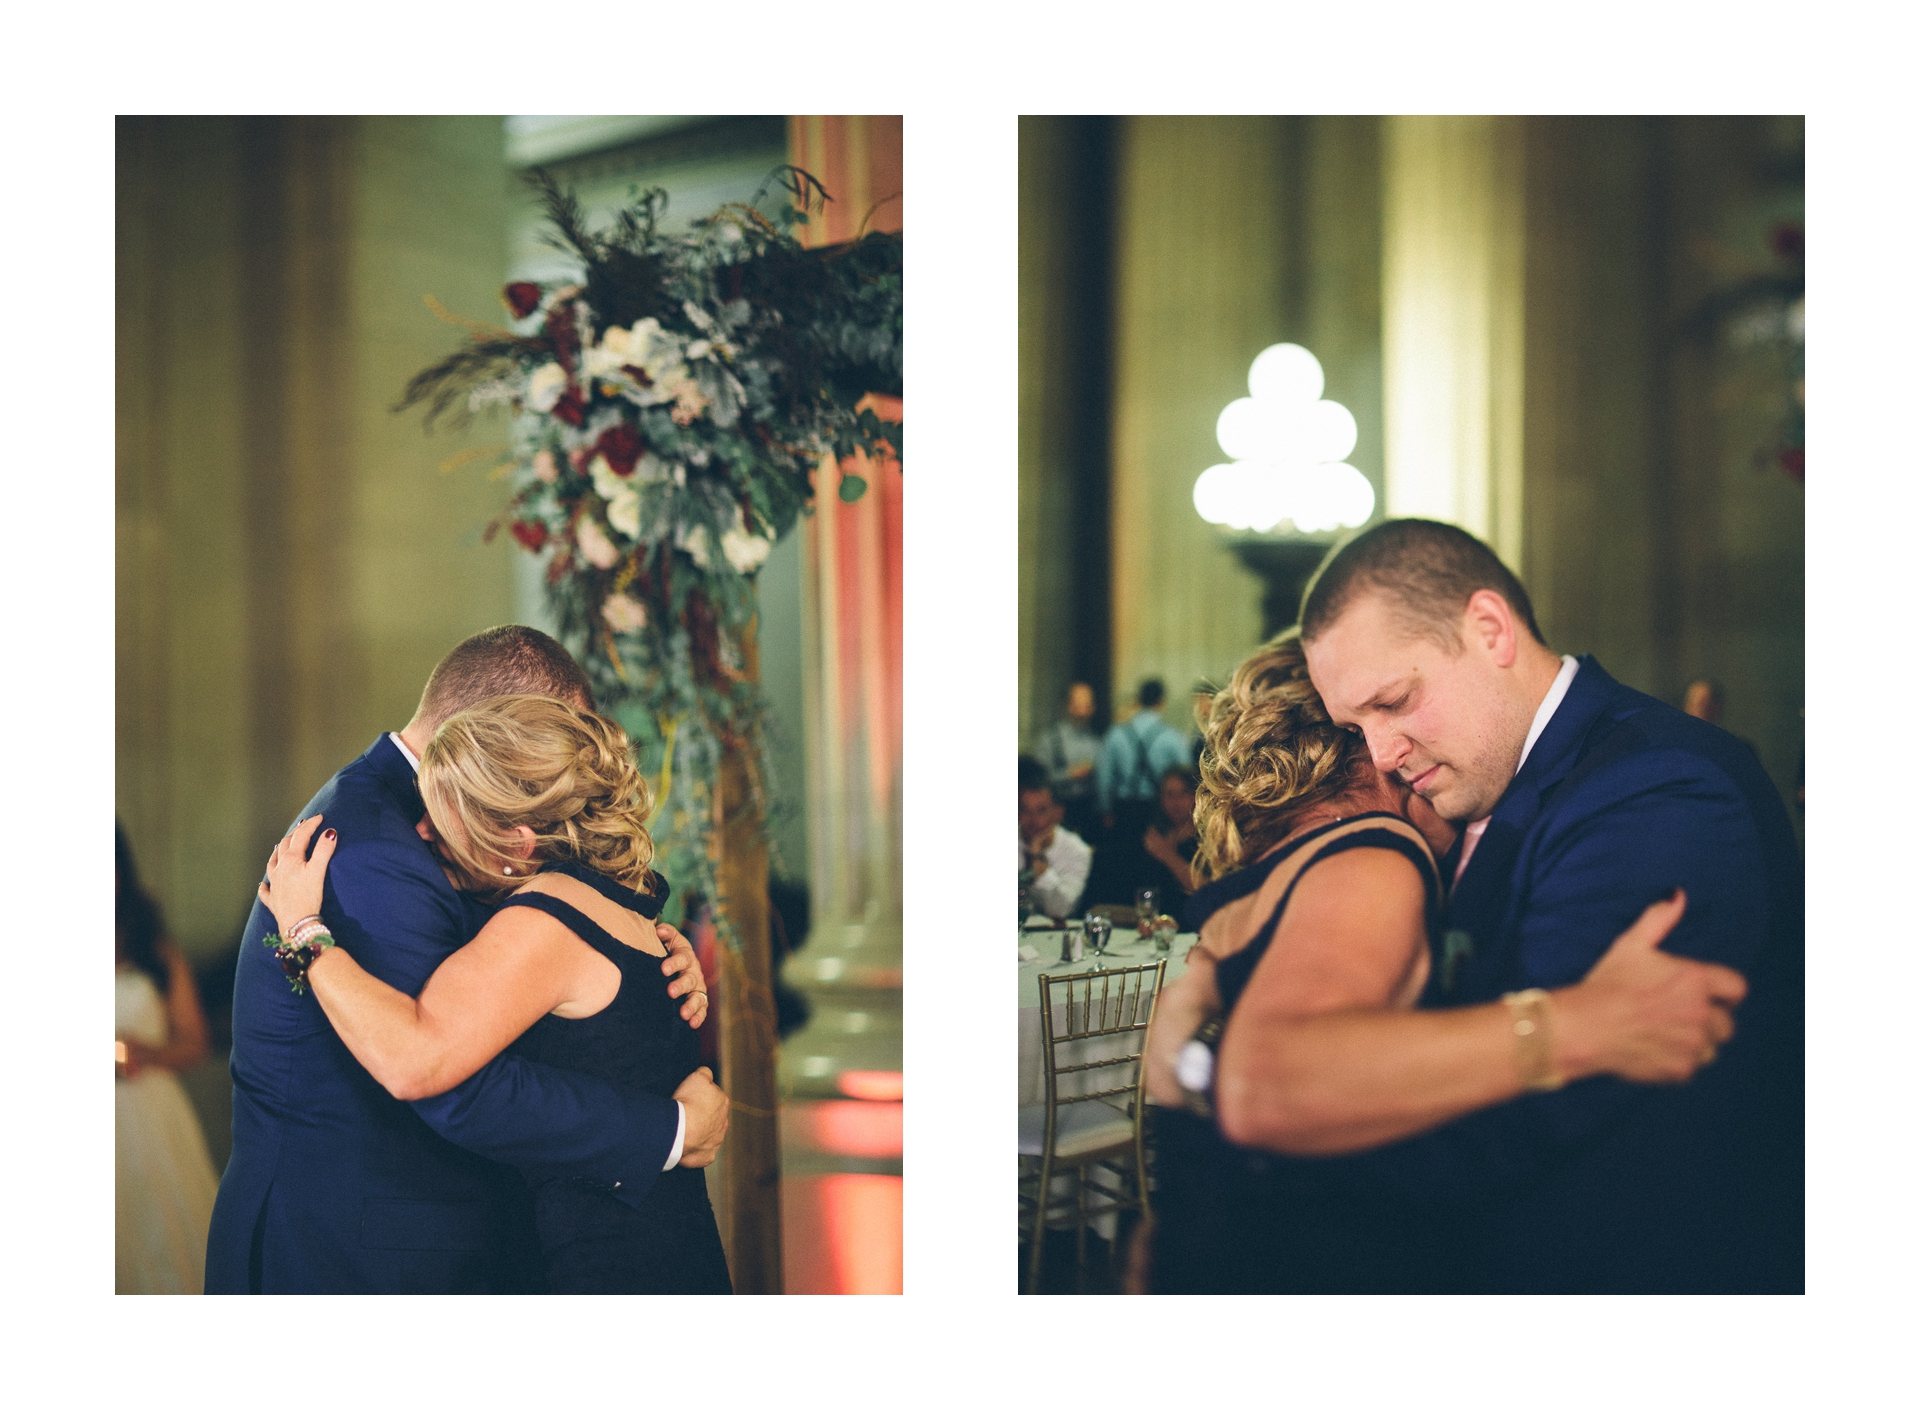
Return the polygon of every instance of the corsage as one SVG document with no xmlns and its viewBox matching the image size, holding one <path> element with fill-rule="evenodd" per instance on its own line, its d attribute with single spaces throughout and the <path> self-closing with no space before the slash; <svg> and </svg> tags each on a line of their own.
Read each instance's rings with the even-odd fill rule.
<svg viewBox="0 0 1920 1410">
<path fill-rule="evenodd" d="M 296 922 L 284 937 L 274 933 L 262 938 L 262 943 L 276 952 L 293 994 L 299 997 L 307 992 L 306 975 L 313 962 L 324 949 L 333 947 L 334 943 L 330 931 L 317 915 Z"/>
</svg>

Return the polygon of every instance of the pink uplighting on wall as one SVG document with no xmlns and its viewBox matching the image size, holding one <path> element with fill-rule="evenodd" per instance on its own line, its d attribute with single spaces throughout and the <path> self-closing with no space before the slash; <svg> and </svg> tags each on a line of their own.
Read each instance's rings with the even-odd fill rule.
<svg viewBox="0 0 1920 1410">
<path fill-rule="evenodd" d="M 882 1102 L 900 1102 L 903 1098 L 903 1073 L 896 1072 L 849 1070 L 839 1074 L 836 1084 L 840 1093 L 860 1100 Z"/>
<path fill-rule="evenodd" d="M 903 1181 L 901 1177 L 864 1174 L 831 1174 L 788 1178 L 782 1181 L 782 1211 L 787 1294 L 899 1294 L 903 1291 L 902 1260 Z"/>
</svg>

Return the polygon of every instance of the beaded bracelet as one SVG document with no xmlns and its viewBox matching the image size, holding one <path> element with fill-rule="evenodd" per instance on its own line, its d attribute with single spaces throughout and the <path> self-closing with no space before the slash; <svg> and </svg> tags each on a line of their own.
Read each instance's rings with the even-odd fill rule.
<svg viewBox="0 0 1920 1410">
<path fill-rule="evenodd" d="M 310 918 L 294 927 L 288 939 L 273 933 L 263 938 L 262 943 L 277 952 L 283 972 L 288 979 L 292 993 L 297 997 L 307 993 L 306 976 L 308 970 L 321 951 L 334 945 L 330 931 L 322 924 L 308 924 L 318 918 Z"/>
<path fill-rule="evenodd" d="M 286 944 L 296 947 L 305 944 L 313 933 L 328 930 L 324 922 L 318 914 L 300 919 L 287 929 Z"/>
</svg>

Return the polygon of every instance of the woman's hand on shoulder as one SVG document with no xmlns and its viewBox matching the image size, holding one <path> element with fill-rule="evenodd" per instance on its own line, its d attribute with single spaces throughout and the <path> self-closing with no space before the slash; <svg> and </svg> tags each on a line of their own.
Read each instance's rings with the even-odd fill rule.
<svg viewBox="0 0 1920 1410">
<path fill-rule="evenodd" d="M 320 913 L 327 867 L 338 840 L 333 828 L 322 832 L 316 842 L 312 839 L 324 815 L 316 814 L 296 825 L 276 846 L 267 864 L 267 879 L 258 889 L 259 900 L 271 910 L 282 931 L 295 922 Z M 313 844 L 311 856 L 307 853 L 310 840 Z"/>
</svg>

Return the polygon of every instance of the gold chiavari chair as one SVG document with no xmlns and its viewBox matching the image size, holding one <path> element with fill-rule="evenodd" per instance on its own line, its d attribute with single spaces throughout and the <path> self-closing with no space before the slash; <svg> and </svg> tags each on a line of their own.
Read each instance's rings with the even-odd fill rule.
<svg viewBox="0 0 1920 1410">
<path fill-rule="evenodd" d="M 1149 1212 L 1143 1125 L 1142 1052 L 1167 962 L 1161 959 L 1151 964 L 1062 976 L 1039 974 L 1045 1086 L 1045 1106 L 1020 1109 L 1019 1149 L 1023 1173 L 1020 1204 L 1023 1227 L 1031 1213 L 1030 1291 L 1038 1291 L 1046 1231 L 1075 1228 L 1078 1260 L 1084 1267 L 1087 1225 L 1096 1219 L 1134 1209 Z M 1052 1180 L 1070 1169 L 1076 1176 L 1071 1197 L 1055 1197 L 1051 1190 Z M 1103 1174 L 1117 1177 L 1117 1184 L 1097 1178 Z"/>
</svg>

